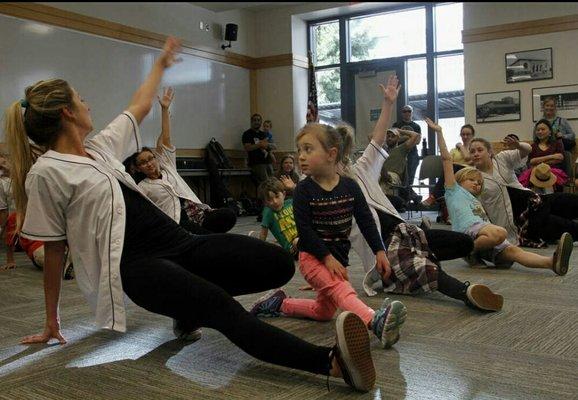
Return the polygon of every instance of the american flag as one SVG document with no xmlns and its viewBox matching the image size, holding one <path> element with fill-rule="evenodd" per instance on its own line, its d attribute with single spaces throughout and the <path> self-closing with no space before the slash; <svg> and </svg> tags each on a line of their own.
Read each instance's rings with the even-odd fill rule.
<svg viewBox="0 0 578 400">
<path fill-rule="evenodd" d="M 317 96 L 316 81 L 315 72 L 312 60 L 312 56 L 311 52 L 308 52 L 309 86 L 309 91 L 307 111 L 306 118 L 307 123 L 319 121 Z"/>
</svg>

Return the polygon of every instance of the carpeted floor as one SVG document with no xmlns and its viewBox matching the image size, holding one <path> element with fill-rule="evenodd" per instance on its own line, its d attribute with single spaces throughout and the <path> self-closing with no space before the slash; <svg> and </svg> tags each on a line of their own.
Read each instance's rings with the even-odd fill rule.
<svg viewBox="0 0 578 400">
<path fill-rule="evenodd" d="M 44 299 L 41 272 L 34 268 L 23 253 L 17 253 L 18 269 L 0 273 L 0 399 L 276 399 L 521 399 L 578 399 L 578 256 L 576 251 L 572 256 L 571 269 L 566 277 L 558 277 L 550 271 L 528 270 L 516 264 L 511 270 L 472 270 L 461 259 L 444 263 L 446 272 L 462 280 L 484 283 L 505 297 L 505 306 L 501 312 L 484 314 L 473 311 L 458 302 L 438 294 L 418 297 L 390 296 L 402 300 L 408 308 L 408 319 L 403 328 L 400 342 L 391 350 L 381 350 L 372 338 L 372 352 L 378 373 L 377 386 L 368 395 L 353 392 L 339 380 L 331 379 L 329 393 L 322 377 L 265 364 L 249 357 L 216 331 L 205 329 L 201 340 L 188 346 L 174 339 L 171 319 L 147 312 L 131 303 L 128 309 L 128 332 L 124 334 L 94 329 L 87 304 L 74 281 L 64 281 L 60 305 L 63 331 L 69 344 L 24 346 L 19 344 L 20 337 L 41 331 L 44 323 Z M 266 320 L 316 344 L 333 345 L 334 324 L 286 318 Z M 362 267 L 357 257 L 352 251 L 350 273 L 352 284 L 361 293 Z M 297 289 L 305 283 L 298 271 L 286 289 L 291 296 L 314 297 L 314 292 L 302 292 Z M 259 229 L 254 216 L 240 219 L 233 232 L 242 233 Z M 378 308 L 386 294 L 381 293 L 371 299 L 359 294 L 371 307 Z M 262 294 L 239 297 L 239 301 L 247 307 Z M 540 252 L 550 256 L 554 246 Z M 3 251 L 0 260 L 6 260 Z"/>
</svg>

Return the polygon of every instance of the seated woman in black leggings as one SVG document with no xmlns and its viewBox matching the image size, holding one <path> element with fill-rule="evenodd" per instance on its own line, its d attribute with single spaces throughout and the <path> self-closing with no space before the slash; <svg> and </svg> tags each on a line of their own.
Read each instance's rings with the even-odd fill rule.
<svg viewBox="0 0 578 400">
<path fill-rule="evenodd" d="M 393 105 L 397 97 L 399 89 L 397 77 L 391 76 L 386 86 L 380 85 L 383 96 L 381 112 L 367 147 L 362 155 L 349 169 L 347 165 L 343 167 L 356 179 L 366 199 L 381 234 L 388 253 L 388 259 L 392 259 L 390 241 L 398 225 L 405 225 L 397 234 L 403 236 L 402 241 L 415 239 L 412 235 L 419 234 L 417 227 L 407 225 L 392 205 L 379 186 L 380 171 L 388 155 L 382 148 Z M 406 259 L 399 259 L 397 263 L 391 263 L 393 281 L 383 282 L 384 285 L 395 284 L 394 292 L 414 293 L 437 290 L 450 297 L 464 301 L 468 306 L 483 310 L 495 310 L 501 308 L 501 303 L 497 308 L 494 300 L 498 297 L 486 286 L 478 284 L 471 285 L 467 282 L 461 282 L 445 273 L 439 265 L 414 265 Z M 444 230 L 429 229 L 424 232 L 428 247 L 438 261 L 470 256 L 473 249 L 473 240 L 465 234 Z M 352 247 L 359 255 L 362 260 L 364 268 L 367 273 L 364 283 L 364 289 L 368 295 L 375 294 L 371 287 L 382 279 L 375 269 L 375 257 L 360 233 L 358 226 L 354 223 L 350 237 Z"/>
<path fill-rule="evenodd" d="M 374 386 L 376 376 L 365 325 L 355 314 L 346 312 L 339 315 L 336 322 L 337 344 L 332 347 L 315 346 L 252 316 L 232 296 L 258 292 L 285 285 L 294 274 L 293 258 L 280 247 L 249 237 L 229 234 L 191 235 L 152 203 L 142 192 L 119 161 L 136 151 L 140 138 L 138 126 L 148 113 L 165 70 L 173 64 L 180 45 L 176 39 L 168 38 L 161 56 L 156 60 L 148 77 L 134 95 L 127 109 L 98 134 L 87 138 L 93 127 L 89 107 L 66 81 L 56 79 L 41 81 L 25 89 L 25 99 L 14 102 L 7 112 L 6 134 L 9 148 L 18 166 L 14 175 L 14 191 L 22 237 L 46 241 L 44 275 L 46 321 L 43 333 L 22 338 L 22 343 L 45 343 L 55 338 L 63 345 L 66 341 L 60 330 L 59 305 L 62 270 L 66 241 L 70 247 L 79 286 L 95 313 L 97 326 L 124 332 L 128 326 L 123 291 L 138 305 L 146 309 L 184 322 L 189 327 L 208 327 L 218 330 L 247 353 L 266 362 L 319 374 L 343 377 L 348 384 L 360 391 L 368 391 Z M 29 140 L 50 149 L 32 165 Z"/>
</svg>

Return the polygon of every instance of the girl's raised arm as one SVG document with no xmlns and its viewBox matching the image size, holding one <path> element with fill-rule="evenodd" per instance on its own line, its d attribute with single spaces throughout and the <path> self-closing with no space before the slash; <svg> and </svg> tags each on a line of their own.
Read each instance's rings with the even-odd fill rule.
<svg viewBox="0 0 578 400">
<path fill-rule="evenodd" d="M 139 124 L 141 123 L 152 107 L 153 101 L 165 70 L 170 67 L 175 63 L 181 61 L 175 57 L 181 49 L 180 41 L 174 37 L 168 37 L 166 41 L 162 52 L 160 56 L 155 62 L 151 71 L 145 81 L 134 94 L 127 110 L 132 113 Z"/>
<path fill-rule="evenodd" d="M 430 119 L 426 117 L 425 120 L 429 128 L 433 129 L 436 133 L 438 144 L 440 150 L 440 154 L 442 158 L 442 162 L 444 175 L 444 187 L 451 187 L 455 184 L 455 180 L 453 166 L 452 158 L 447 148 L 443 134 L 441 125 L 436 124 Z"/>
<path fill-rule="evenodd" d="M 170 126 L 170 115 L 169 108 L 172 101 L 174 97 L 174 89 L 170 87 L 164 90 L 162 99 L 157 96 L 159 103 L 161 107 L 161 133 L 157 140 L 157 151 L 161 151 L 163 145 L 170 148 L 172 147 L 171 143 Z"/>
</svg>

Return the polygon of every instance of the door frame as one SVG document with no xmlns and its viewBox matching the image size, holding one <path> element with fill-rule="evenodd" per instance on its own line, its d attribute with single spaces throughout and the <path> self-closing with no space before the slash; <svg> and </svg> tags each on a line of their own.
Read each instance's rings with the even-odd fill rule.
<svg viewBox="0 0 578 400">
<path fill-rule="evenodd" d="M 406 76 L 405 60 L 401 59 L 389 59 L 385 60 L 373 60 L 350 64 L 347 65 L 343 75 L 344 79 L 342 82 L 342 93 L 348 93 L 348 97 L 342 98 L 342 119 L 347 122 L 357 129 L 356 118 L 356 109 L 355 76 L 360 73 L 373 71 L 378 72 L 391 70 L 396 71 L 398 79 L 402 86 L 398 98 L 398 104 L 407 104 L 407 94 L 405 74 Z M 401 118 L 401 107 L 394 111 L 399 121 Z"/>
</svg>

